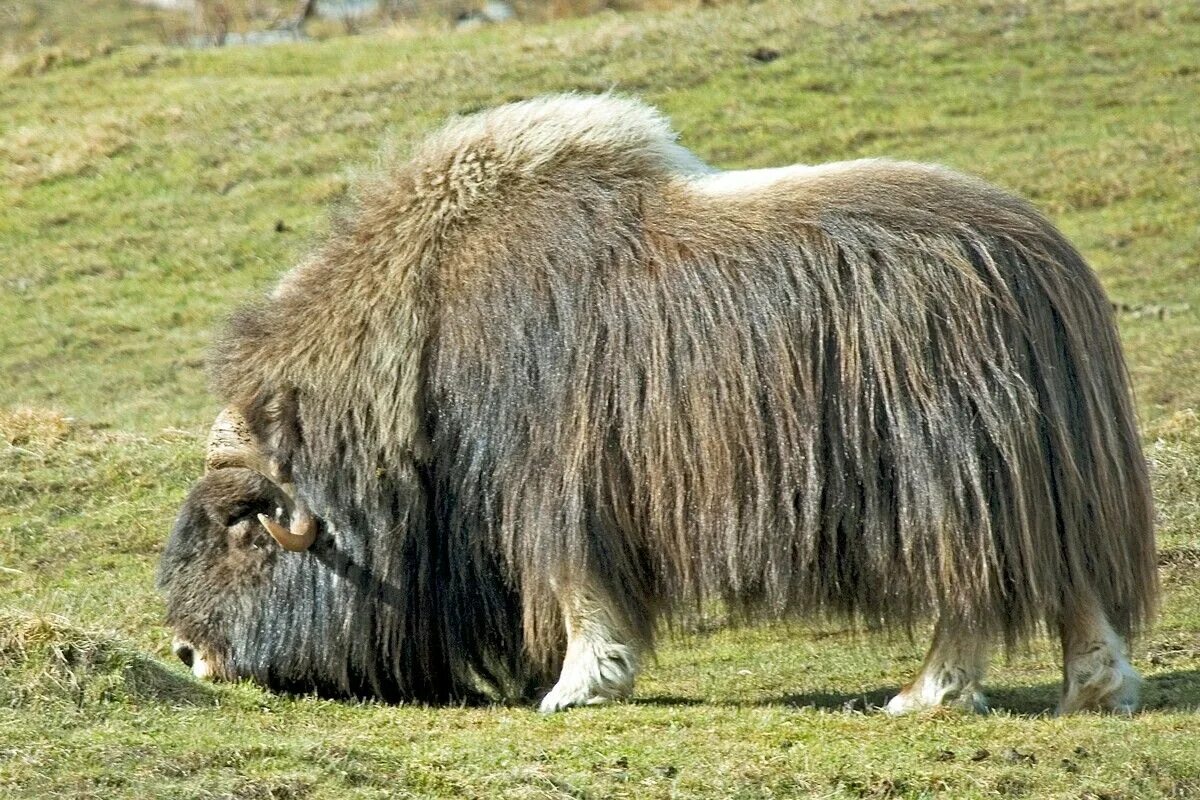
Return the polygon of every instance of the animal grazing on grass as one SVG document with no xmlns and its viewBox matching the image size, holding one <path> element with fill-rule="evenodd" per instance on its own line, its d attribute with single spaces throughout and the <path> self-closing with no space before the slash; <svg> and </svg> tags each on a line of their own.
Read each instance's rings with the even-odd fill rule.
<svg viewBox="0 0 1200 800">
<path fill-rule="evenodd" d="M 735 172 L 714 171 L 678 144 L 668 122 L 649 106 L 621 97 L 556 96 L 512 104 L 451 122 L 365 187 L 328 242 L 288 273 L 269 296 L 237 312 L 218 341 L 210 366 L 215 388 L 228 406 L 213 428 L 206 474 L 187 497 L 164 554 L 160 575 L 178 651 L 199 675 L 252 679 L 276 689 L 437 703 L 544 694 L 543 711 L 628 697 L 662 619 L 718 599 L 743 620 L 810 614 L 843 614 L 883 629 L 904 629 L 936 617 L 934 641 L 920 673 L 886 707 L 896 713 L 946 704 L 986 708 L 981 682 L 990 642 L 1018 643 L 1043 628 L 1062 636 L 1065 663 L 1061 710 L 1135 708 L 1138 683 L 1124 645 L 1152 614 L 1157 591 L 1150 491 L 1112 309 L 1093 273 L 1061 233 L 1021 199 L 938 166 L 877 160 Z"/>
</svg>

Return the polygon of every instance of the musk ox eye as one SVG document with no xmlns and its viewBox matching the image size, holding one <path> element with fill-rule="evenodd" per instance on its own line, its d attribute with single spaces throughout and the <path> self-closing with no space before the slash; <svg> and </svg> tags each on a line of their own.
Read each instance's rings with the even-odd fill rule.
<svg viewBox="0 0 1200 800">
<path fill-rule="evenodd" d="M 260 522 L 259 516 L 262 512 L 250 515 L 241 518 L 227 528 L 226 537 L 231 547 L 235 549 L 261 550 L 265 548 L 271 552 L 275 549 L 269 533 Z M 278 511 L 269 518 L 281 524 L 286 524 L 286 518 Z"/>
<path fill-rule="evenodd" d="M 226 527 L 231 528 L 243 522 L 255 522 L 259 513 L 273 513 L 277 518 L 282 512 L 277 506 L 273 509 L 269 503 L 263 502 L 241 503 L 234 506 L 227 514 L 224 523 Z"/>
<path fill-rule="evenodd" d="M 240 523 L 250 519 L 249 512 L 232 512 L 224 521 L 224 525 L 228 528 L 232 528 L 236 526 Z"/>
</svg>

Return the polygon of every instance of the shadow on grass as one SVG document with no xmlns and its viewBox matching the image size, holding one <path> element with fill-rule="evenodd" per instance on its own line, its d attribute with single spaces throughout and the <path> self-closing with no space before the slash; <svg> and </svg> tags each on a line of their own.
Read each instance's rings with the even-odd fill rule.
<svg viewBox="0 0 1200 800">
<path fill-rule="evenodd" d="M 670 696 L 654 696 L 638 698 L 633 702 L 638 705 L 677 706 L 719 705 L 724 706 L 784 706 L 832 711 L 862 712 L 880 709 L 900 688 L 891 685 L 855 693 L 819 692 L 788 694 L 759 701 L 710 701 L 693 698 Z M 1200 711 L 1200 669 L 1159 673 L 1145 679 L 1142 694 L 1142 709 L 1148 711 Z M 1057 705 L 1060 689 L 1059 683 L 1042 683 L 1030 686 L 984 686 L 992 710 L 1023 717 L 1052 716 Z"/>
<path fill-rule="evenodd" d="M 174 706 L 218 706 L 220 698 L 216 690 L 198 681 L 190 675 L 171 668 L 152 658 L 141 658 L 125 670 L 124 689 L 129 698 Z"/>
</svg>

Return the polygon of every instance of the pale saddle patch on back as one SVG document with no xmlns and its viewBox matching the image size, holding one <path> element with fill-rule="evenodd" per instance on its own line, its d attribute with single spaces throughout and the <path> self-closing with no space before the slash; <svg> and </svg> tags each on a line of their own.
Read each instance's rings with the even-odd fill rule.
<svg viewBox="0 0 1200 800">
<path fill-rule="evenodd" d="M 728 198 L 738 196 L 749 197 L 787 186 L 792 183 L 870 166 L 871 160 L 862 160 L 818 165 L 795 164 L 791 166 L 684 174 L 683 176 L 693 190 L 707 196 Z"/>
</svg>

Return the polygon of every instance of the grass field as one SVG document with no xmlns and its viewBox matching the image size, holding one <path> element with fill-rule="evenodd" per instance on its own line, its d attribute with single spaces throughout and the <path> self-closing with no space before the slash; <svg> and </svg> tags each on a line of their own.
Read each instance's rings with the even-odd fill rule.
<svg viewBox="0 0 1200 800">
<path fill-rule="evenodd" d="M 1200 11 L 1193 2 L 938 0 L 769 1 L 658 15 L 605 15 L 540 27 L 503 27 L 462 34 L 341 38 L 317 44 L 201 51 L 139 47 L 98 50 L 0 83 L 0 796 L 311 798 L 315 797 L 1004 797 L 1139 798 L 1200 796 L 1200 286 Z M 1050 716 L 1058 685 L 1057 648 L 1046 642 L 997 659 L 989 682 L 995 713 L 981 718 L 945 712 L 895 720 L 871 711 L 916 670 L 924 641 L 870 636 L 833 624 L 685 632 L 669 640 L 641 679 L 636 702 L 543 718 L 528 708 L 434 709 L 342 704 L 269 695 L 249 685 L 197 685 L 171 657 L 152 578 L 158 553 L 185 489 L 200 472 L 203 435 L 216 410 L 201 371 L 210 334 L 234 305 L 262 291 L 326 229 L 326 206 L 344 194 L 354 166 L 372 163 L 382 142 L 400 150 L 448 115 L 548 91 L 613 89 L 641 95 L 670 113 L 686 145 L 717 166 L 743 167 L 885 155 L 943 162 L 1023 193 L 1049 212 L 1095 265 L 1119 311 L 1159 504 L 1164 606 L 1160 622 L 1136 647 L 1148 710 L 1132 718 Z"/>
</svg>

